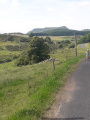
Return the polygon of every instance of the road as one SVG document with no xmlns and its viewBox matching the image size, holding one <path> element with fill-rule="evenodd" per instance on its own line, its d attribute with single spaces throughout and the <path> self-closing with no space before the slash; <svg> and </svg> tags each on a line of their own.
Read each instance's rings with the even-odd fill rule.
<svg viewBox="0 0 90 120">
<path fill-rule="evenodd" d="M 53 105 L 51 109 L 47 113 L 45 119 L 42 120 L 90 120 L 90 61 L 85 61 L 84 59 L 84 61 L 80 63 L 79 67 L 77 68 L 75 72 L 73 72 L 69 79 L 67 84 L 66 85 L 64 90 L 63 91 L 63 92 L 58 94 L 56 100 L 57 98 L 55 105 Z"/>
<path fill-rule="evenodd" d="M 45 119 L 43 120 L 90 120 L 90 59 L 89 61 L 85 61 L 85 59 L 79 66 L 76 70 L 70 77 L 66 86 L 65 87 L 64 91 L 61 93 L 60 91 L 60 96 L 58 93 L 56 100 L 56 102 L 47 113 L 46 112 Z M 86 44 L 83 44 L 79 47 L 82 48 L 86 48 Z"/>
<path fill-rule="evenodd" d="M 59 112 L 57 116 L 57 118 L 63 118 L 59 120 L 90 120 L 90 61 L 83 61 L 77 69 L 70 78 L 70 84 L 68 84 L 66 88 L 62 97 L 62 100 L 60 104 Z"/>
<path fill-rule="evenodd" d="M 88 43 L 84 43 L 79 46 L 81 48 L 86 48 L 86 44 Z"/>
</svg>

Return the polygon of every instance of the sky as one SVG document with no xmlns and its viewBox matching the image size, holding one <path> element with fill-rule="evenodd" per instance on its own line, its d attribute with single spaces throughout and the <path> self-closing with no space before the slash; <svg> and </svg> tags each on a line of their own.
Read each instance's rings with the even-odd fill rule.
<svg viewBox="0 0 90 120">
<path fill-rule="evenodd" d="M 67 26 L 70 29 L 80 30 L 85 29 L 90 29 L 90 0 L 0 0 L 0 33 L 4 33 L 19 32 L 26 33 L 31 30 L 35 28 L 53 27 Z"/>
</svg>

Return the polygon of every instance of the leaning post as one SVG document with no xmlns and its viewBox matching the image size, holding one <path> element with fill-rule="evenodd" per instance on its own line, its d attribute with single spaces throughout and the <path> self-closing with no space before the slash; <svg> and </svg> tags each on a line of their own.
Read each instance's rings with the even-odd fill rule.
<svg viewBox="0 0 90 120">
<path fill-rule="evenodd" d="M 55 72 L 55 63 L 54 65 L 55 59 L 52 60 L 53 64 L 53 68 Z"/>
<path fill-rule="evenodd" d="M 75 54 L 77 57 L 77 42 L 76 33 L 74 31 L 75 43 Z"/>
</svg>

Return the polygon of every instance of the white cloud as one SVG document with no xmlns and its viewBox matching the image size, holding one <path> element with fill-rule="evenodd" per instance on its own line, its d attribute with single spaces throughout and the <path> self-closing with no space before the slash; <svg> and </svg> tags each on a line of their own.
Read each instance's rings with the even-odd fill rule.
<svg viewBox="0 0 90 120">
<path fill-rule="evenodd" d="M 17 31 L 26 32 L 31 29 L 35 28 L 36 27 L 41 27 L 58 26 L 62 26 L 66 25 L 66 26 L 71 28 L 72 29 L 79 29 L 90 28 L 89 24 L 90 19 L 89 15 L 90 11 L 90 0 L 0 0 L 0 21 L 0 31 L 11 32 Z"/>
<path fill-rule="evenodd" d="M 20 4 L 18 0 L 12 0 L 12 6 L 15 7 L 19 6 Z"/>
<path fill-rule="evenodd" d="M 68 2 L 69 5 L 70 3 L 71 7 L 73 5 L 75 7 L 85 7 L 89 6 L 90 8 L 90 1 L 86 1 L 82 0 L 83 1 L 76 1 Z"/>
<path fill-rule="evenodd" d="M 9 1 L 7 0 L 0 0 L 1 5 L 2 4 L 5 4 Z"/>
<path fill-rule="evenodd" d="M 78 2 L 78 5 L 81 7 L 85 7 L 90 5 L 90 1 L 84 1 L 82 2 Z"/>
<path fill-rule="evenodd" d="M 48 7 L 47 10 L 49 12 L 53 12 L 54 9 L 52 7 Z"/>
<path fill-rule="evenodd" d="M 37 0 L 40 2 L 47 2 L 45 3 L 50 2 L 55 2 L 57 0 Z"/>
</svg>

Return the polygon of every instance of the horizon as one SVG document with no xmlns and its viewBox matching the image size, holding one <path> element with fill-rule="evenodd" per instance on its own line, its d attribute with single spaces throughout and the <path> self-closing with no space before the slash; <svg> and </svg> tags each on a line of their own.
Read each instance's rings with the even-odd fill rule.
<svg viewBox="0 0 90 120">
<path fill-rule="evenodd" d="M 33 29 L 38 28 L 53 27 L 66 26 L 70 29 L 78 30 L 89 29 L 90 29 L 89 21 L 90 21 L 89 13 L 90 11 L 90 1 L 88 0 L 51 0 L 25 0 L 27 1 L 21 0 L 0 0 L 0 16 L 1 14 L 0 23 L 0 33 L 17 33 L 15 32 L 27 33 L 27 32 L 32 30 Z"/>
<path fill-rule="evenodd" d="M 4 33 L 0 33 L 1 34 L 8 34 L 17 33 L 26 34 L 30 31 L 35 30 L 33 29 L 38 29 L 51 28 L 57 28 L 62 27 L 66 27 L 71 30 L 76 30 L 76 29 L 71 29 L 73 28 L 70 29 L 69 27 L 65 26 L 60 26 L 58 27 L 46 27 L 38 28 L 34 28 L 30 30 L 25 33 L 16 31 L 17 32 L 12 32 Z M 77 31 L 90 30 L 90 29 L 86 29 L 88 28 L 80 30 L 77 29 L 78 30 Z"/>
</svg>

